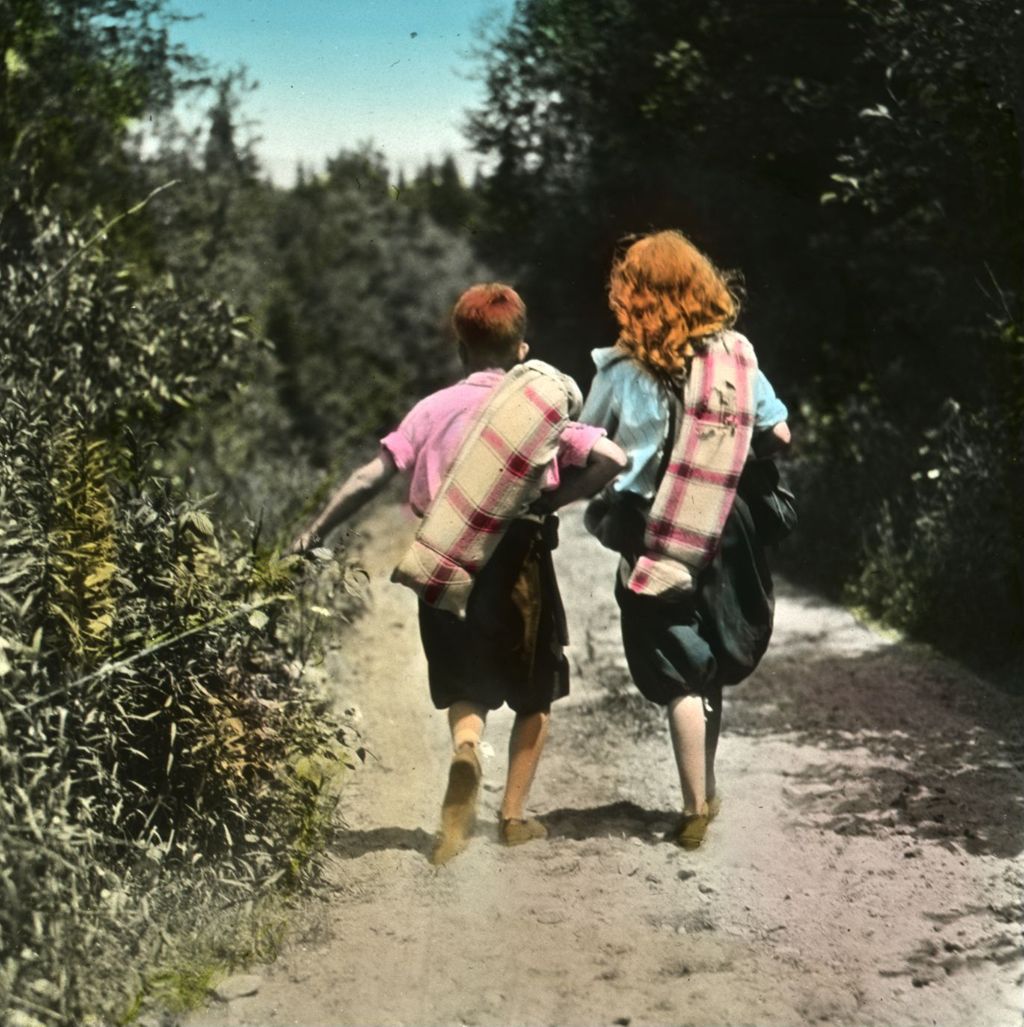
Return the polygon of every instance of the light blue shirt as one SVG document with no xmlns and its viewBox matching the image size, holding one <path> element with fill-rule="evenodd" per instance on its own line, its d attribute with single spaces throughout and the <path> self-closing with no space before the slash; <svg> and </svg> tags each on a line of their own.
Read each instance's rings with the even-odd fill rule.
<svg viewBox="0 0 1024 1027">
<path fill-rule="evenodd" d="M 578 421 L 605 428 L 611 438 L 623 448 L 631 463 L 612 485 L 616 492 L 630 491 L 649 499 L 654 496 L 657 484 L 657 474 L 669 425 L 668 400 L 658 380 L 638 362 L 626 356 L 616 346 L 592 350 L 592 355 L 597 371 Z M 759 368 L 755 381 L 755 434 L 788 419 L 788 410 Z"/>
</svg>

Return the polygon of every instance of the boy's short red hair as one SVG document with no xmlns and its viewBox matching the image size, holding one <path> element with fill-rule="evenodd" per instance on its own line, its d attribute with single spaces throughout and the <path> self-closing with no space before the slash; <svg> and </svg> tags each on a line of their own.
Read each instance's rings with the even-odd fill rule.
<svg viewBox="0 0 1024 1027">
<path fill-rule="evenodd" d="M 507 351 L 523 340 L 526 328 L 526 306 L 519 294 L 509 286 L 501 283 L 477 283 L 465 291 L 456 303 L 452 313 L 452 324 L 459 341 L 472 350 L 482 350 L 493 353 Z"/>
</svg>

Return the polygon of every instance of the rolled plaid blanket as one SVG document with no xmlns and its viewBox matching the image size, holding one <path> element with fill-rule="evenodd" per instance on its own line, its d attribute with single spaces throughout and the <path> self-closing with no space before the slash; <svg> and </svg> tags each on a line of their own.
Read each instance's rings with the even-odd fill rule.
<svg viewBox="0 0 1024 1027">
<path fill-rule="evenodd" d="M 635 593 L 665 597 L 683 596 L 693 591 L 697 574 L 713 557 L 735 497 L 737 484 L 749 451 L 755 412 L 754 385 L 757 363 L 753 347 L 742 335 L 727 330 L 709 341 L 708 348 L 693 359 L 685 384 L 682 415 L 669 461 L 648 516 L 644 539 L 645 550 L 629 574 L 628 588 Z"/>
<path fill-rule="evenodd" d="M 394 570 L 391 580 L 412 588 L 425 602 L 464 617 L 474 578 L 493 553 L 510 522 L 523 514 L 539 496 L 543 471 L 557 456 L 560 436 L 567 422 L 578 414 L 583 402 L 575 381 L 544 362 L 531 360 L 510 370 L 496 388 L 464 440 L 441 487 L 424 516 L 410 548 Z"/>
</svg>

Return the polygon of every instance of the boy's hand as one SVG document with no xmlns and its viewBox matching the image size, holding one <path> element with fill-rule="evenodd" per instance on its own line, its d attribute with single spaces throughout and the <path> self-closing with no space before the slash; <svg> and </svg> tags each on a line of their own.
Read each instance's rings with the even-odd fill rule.
<svg viewBox="0 0 1024 1027">
<path fill-rule="evenodd" d="M 551 501 L 551 492 L 543 493 L 528 508 L 529 512 L 535 515 L 542 516 L 546 516 L 554 512 L 554 507 Z"/>
<path fill-rule="evenodd" d="M 538 513 L 537 505 L 542 502 L 546 508 L 545 512 L 552 512 L 578 499 L 593 496 L 628 466 L 628 459 L 624 451 L 614 442 L 605 436 L 597 439 L 589 454 L 586 466 L 565 474 L 561 483 L 556 489 L 546 493 L 531 507 Z"/>
<path fill-rule="evenodd" d="M 295 538 L 288 550 L 289 554 L 301 555 L 318 546 L 322 540 L 318 533 L 311 531 L 306 531 Z"/>
</svg>

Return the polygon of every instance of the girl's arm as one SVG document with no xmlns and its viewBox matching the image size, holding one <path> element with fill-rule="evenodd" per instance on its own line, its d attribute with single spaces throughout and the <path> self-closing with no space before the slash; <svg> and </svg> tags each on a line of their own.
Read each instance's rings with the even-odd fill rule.
<svg viewBox="0 0 1024 1027">
<path fill-rule="evenodd" d="M 343 482 L 308 526 L 291 544 L 290 553 L 300 553 L 316 546 L 336 527 L 355 513 L 382 490 L 398 471 L 391 455 L 383 449 L 380 454 L 368 463 L 357 469 Z"/>
<path fill-rule="evenodd" d="M 787 449 L 791 443 L 791 433 L 786 421 L 781 421 L 770 428 L 758 433 L 753 440 L 752 447 L 756 457 L 761 458 L 773 456 Z"/>
</svg>

